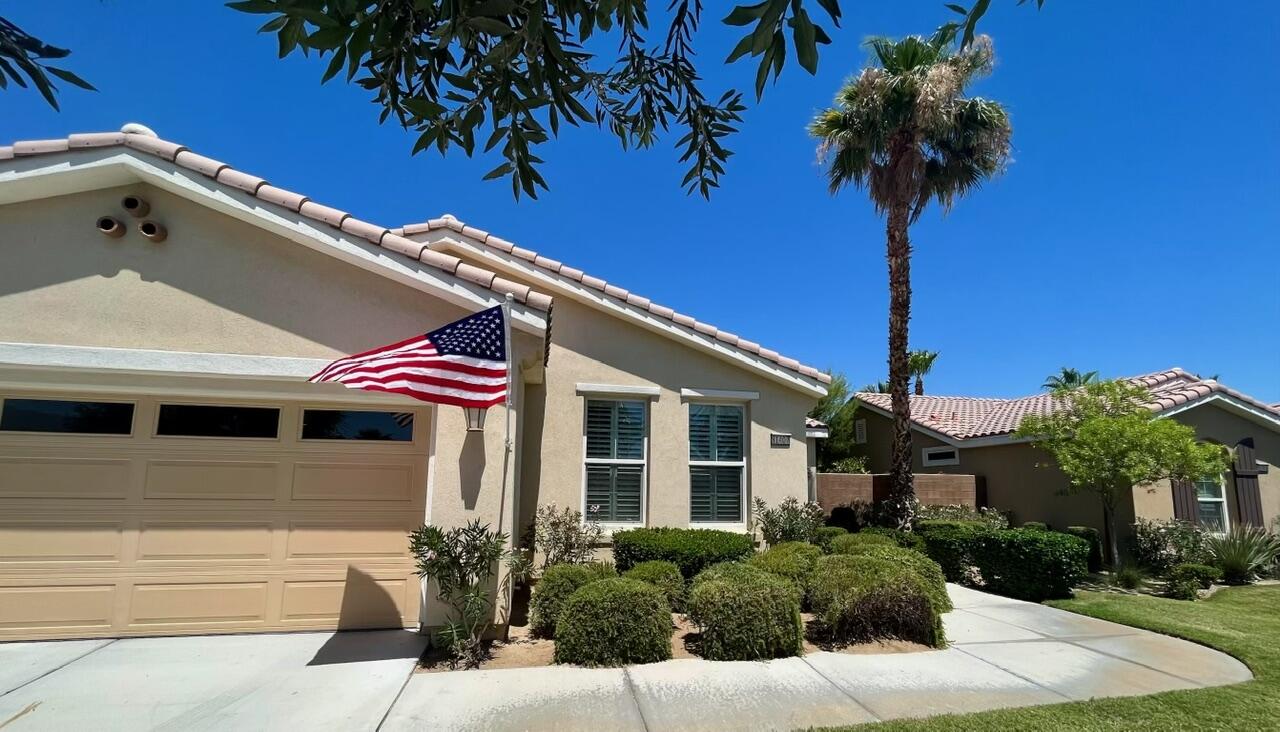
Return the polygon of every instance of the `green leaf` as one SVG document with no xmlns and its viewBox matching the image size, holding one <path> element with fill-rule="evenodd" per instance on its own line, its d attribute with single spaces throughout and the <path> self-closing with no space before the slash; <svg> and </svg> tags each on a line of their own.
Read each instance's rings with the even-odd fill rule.
<svg viewBox="0 0 1280 732">
<path fill-rule="evenodd" d="M 97 91 L 96 88 L 72 72 L 66 70 L 53 67 L 45 67 L 48 72 L 59 78 L 80 88 L 92 91 Z"/>
<path fill-rule="evenodd" d="M 749 34 L 742 37 L 725 61 L 726 64 L 731 63 L 751 51 L 752 47 L 752 36 Z"/>
<path fill-rule="evenodd" d="M 403 100 L 402 105 L 416 116 L 422 119 L 433 119 L 443 114 L 447 111 L 444 106 L 432 100 L 422 97 L 413 97 Z"/>
<path fill-rule="evenodd" d="M 346 60 L 346 52 L 345 48 L 339 47 L 333 56 L 328 67 L 322 77 L 321 84 L 325 83 L 334 77 L 342 68 Z"/>
<path fill-rule="evenodd" d="M 487 173 L 481 180 L 491 180 L 505 176 L 511 173 L 513 169 L 512 165 L 509 161 L 496 167 Z"/>
<path fill-rule="evenodd" d="M 793 37 L 799 64 L 812 75 L 816 74 L 818 64 L 817 43 L 815 27 L 810 20 L 805 10 L 801 7 L 792 19 Z"/>
<path fill-rule="evenodd" d="M 758 20 L 762 17 L 772 1 L 773 0 L 764 0 L 756 5 L 746 6 L 737 6 L 731 12 L 722 22 L 728 25 L 737 26 L 744 26 Z"/>
<path fill-rule="evenodd" d="M 331 50 L 345 45 L 351 32 L 351 27 L 338 25 L 334 27 L 320 29 L 309 35 L 306 39 L 306 43 L 309 47 L 319 50 Z"/>
<path fill-rule="evenodd" d="M 466 25 L 478 32 L 491 35 L 504 36 L 509 35 L 515 31 L 506 23 L 496 19 L 485 17 L 474 17 L 467 20 Z"/>
<path fill-rule="evenodd" d="M 246 13 L 261 14 L 279 12 L 280 8 L 274 0 L 241 0 L 234 2 L 227 2 L 226 7 Z"/>
</svg>

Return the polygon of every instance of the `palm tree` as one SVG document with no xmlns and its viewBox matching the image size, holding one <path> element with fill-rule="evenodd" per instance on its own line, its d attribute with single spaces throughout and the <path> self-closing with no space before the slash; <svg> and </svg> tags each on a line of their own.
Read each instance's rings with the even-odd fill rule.
<svg viewBox="0 0 1280 732">
<path fill-rule="evenodd" d="M 902 527 L 909 527 L 914 505 L 908 389 L 908 325 L 911 301 L 909 228 L 934 200 L 946 211 L 954 202 L 1002 171 L 1009 160 L 1011 129 L 1006 111 L 997 102 L 962 96 L 968 84 L 991 70 L 994 58 L 990 38 L 980 37 L 964 49 L 957 46 L 955 28 L 943 28 L 931 38 L 911 36 L 898 40 L 871 38 L 872 63 L 840 89 L 831 108 L 818 114 L 809 130 L 819 141 L 818 156 L 828 166 L 827 175 L 833 194 L 849 184 L 868 193 L 877 212 L 886 215 L 890 302 L 888 336 L 888 361 L 894 429 L 890 494 L 886 506 Z"/>
<path fill-rule="evenodd" d="M 866 393 L 879 393 L 881 394 L 890 393 L 889 383 L 885 381 L 880 381 L 875 383 L 866 385 L 859 391 Z"/>
<path fill-rule="evenodd" d="M 915 380 L 915 394 L 921 396 L 925 395 L 923 377 L 930 372 L 940 352 L 923 350 L 913 350 L 908 353 L 908 371 Z"/>
<path fill-rule="evenodd" d="M 1083 372 L 1073 368 L 1062 367 L 1059 373 L 1049 376 L 1041 387 L 1053 391 L 1078 388 L 1098 381 L 1098 371 Z"/>
</svg>

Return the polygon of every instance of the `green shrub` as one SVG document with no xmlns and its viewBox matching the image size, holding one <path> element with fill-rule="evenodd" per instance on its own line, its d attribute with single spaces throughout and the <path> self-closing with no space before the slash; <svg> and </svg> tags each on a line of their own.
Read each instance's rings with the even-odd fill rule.
<svg viewBox="0 0 1280 732">
<path fill-rule="evenodd" d="M 891 560 L 865 555 L 830 555 L 820 559 L 811 580 L 810 591 L 813 612 L 833 643 L 863 642 L 894 637 L 940 648 L 946 644 L 939 609 L 935 607 L 924 580 L 909 567 Z"/>
<path fill-rule="evenodd" d="M 1220 571 L 1213 567 L 1203 565 L 1186 563 L 1175 566 L 1169 573 L 1164 592 L 1165 596 L 1173 599 L 1194 600 L 1198 599 L 1200 589 L 1207 589 L 1222 576 Z"/>
<path fill-rule="evenodd" d="M 746 563 L 734 562 L 710 567 L 696 577 L 690 590 L 687 603 L 689 618 L 700 627 L 701 656 L 710 660 L 755 660 L 800 655 L 803 647 L 803 626 L 800 616 L 800 594 L 792 582 Z"/>
<path fill-rule="evenodd" d="M 831 554 L 847 554 L 851 548 L 868 544 L 875 544 L 891 546 L 897 546 L 891 537 L 876 533 L 865 531 L 835 537 L 831 542 Z"/>
<path fill-rule="evenodd" d="M 741 559 L 754 552 L 753 539 L 747 535 L 733 532 L 703 529 L 657 528 L 638 528 L 613 533 L 613 555 L 619 571 L 625 571 L 644 561 L 661 560 L 676 563 L 685 579 L 691 579 L 704 569 L 714 564 Z"/>
<path fill-rule="evenodd" d="M 1065 533 L 1075 536 L 1089 542 L 1090 548 L 1088 559 L 1088 572 L 1093 573 L 1101 572 L 1103 564 L 1103 555 L 1101 533 L 1093 527 L 1081 526 L 1070 526 L 1066 528 Z"/>
<path fill-rule="evenodd" d="M 761 498 L 756 498 L 753 503 L 753 515 L 765 542 L 770 546 L 786 542 L 810 542 L 816 531 L 824 525 L 824 510 L 815 502 L 802 503 L 793 496 L 789 496 L 775 507 L 769 507 Z"/>
<path fill-rule="evenodd" d="M 556 663 L 566 663 L 587 666 L 615 666 L 662 661 L 672 658 L 671 639 L 674 631 L 670 608 L 661 590 L 646 582 L 623 578 L 611 578 L 592 582 L 579 589 L 566 601 L 557 624 L 554 659 Z"/>
<path fill-rule="evenodd" d="M 916 514 L 917 523 L 924 521 L 955 521 L 978 524 L 990 530 L 997 530 L 1009 528 L 1009 521 L 1007 516 L 996 509 L 984 507 L 976 508 L 963 505 L 922 505 L 918 507 Z"/>
<path fill-rule="evenodd" d="M 849 533 L 845 528 L 838 526 L 826 526 L 818 529 L 815 533 L 813 543 L 819 547 L 823 553 L 830 553 L 830 548 L 831 542 L 834 538 Z"/>
<path fill-rule="evenodd" d="M 1072 587 L 1087 575 L 1088 543 L 1082 539 L 1062 533 L 1027 529 L 1012 529 L 982 534 L 976 541 L 973 558 L 988 591 L 1023 600 L 1038 602 L 1046 599 L 1070 597 Z"/>
<path fill-rule="evenodd" d="M 860 501 L 854 501 L 846 504 L 833 507 L 826 521 L 828 525 L 842 528 L 849 532 L 856 532 L 866 527 L 874 524 L 874 518 L 875 510 L 871 503 Z"/>
<path fill-rule="evenodd" d="M 921 552 L 925 551 L 924 541 L 917 535 L 913 532 L 902 531 L 902 530 L 883 527 L 870 527 L 862 530 L 862 534 L 875 534 L 884 536 L 892 540 L 897 546 Z"/>
<path fill-rule="evenodd" d="M 774 546 L 750 559 L 749 564 L 770 573 L 787 579 L 803 590 L 807 586 L 808 578 L 822 553 L 818 547 L 802 542 L 785 542 Z"/>
<path fill-rule="evenodd" d="M 536 635 L 549 638 L 554 636 L 559 618 L 565 603 L 578 589 L 594 581 L 617 576 L 611 565 L 600 563 L 590 564 L 556 564 L 547 568 L 535 587 L 530 602 L 530 629 Z"/>
<path fill-rule="evenodd" d="M 1247 584 L 1252 582 L 1275 561 L 1280 551 L 1280 539 L 1260 527 L 1236 527 L 1223 535 L 1214 535 L 1207 538 L 1205 544 L 1213 565 L 1221 570 L 1223 581 L 1228 584 Z"/>
<path fill-rule="evenodd" d="M 679 612 L 683 610 L 686 588 L 685 581 L 678 567 L 673 563 L 661 560 L 653 560 L 640 563 L 623 573 L 623 577 L 643 581 L 653 585 L 662 591 L 673 611 Z"/>
<path fill-rule="evenodd" d="M 844 554 L 852 556 L 866 556 L 890 561 L 910 569 L 920 576 L 924 583 L 937 612 L 944 613 L 954 609 L 946 587 L 946 580 L 941 568 L 938 564 L 920 552 L 895 546 L 880 544 L 864 544 L 852 548 Z"/>
<path fill-rule="evenodd" d="M 1035 521 L 1027 521 L 1022 524 L 1020 528 L 1028 530 L 1048 531 L 1049 529 L 1048 525 L 1043 522 Z"/>
<path fill-rule="evenodd" d="M 1144 573 L 1137 567 L 1130 565 L 1126 565 L 1114 573 L 1113 580 L 1114 584 L 1124 589 L 1130 590 L 1134 590 L 1140 587 L 1143 583 L 1145 579 Z"/>
<path fill-rule="evenodd" d="M 1209 559 L 1206 543 L 1209 534 L 1199 527 L 1184 521 L 1177 520 L 1165 521 L 1154 521 L 1140 518 L 1135 522 L 1132 543 L 1133 555 L 1138 564 L 1153 573 L 1164 575 L 1175 565 L 1185 563 L 1206 563 Z"/>
<path fill-rule="evenodd" d="M 970 582 L 970 569 L 974 564 L 973 552 L 977 542 L 981 537 L 993 532 L 981 523 L 969 521 L 926 520 L 918 522 L 915 533 L 924 541 L 926 555 L 940 565 L 947 580 L 951 582 Z"/>
</svg>

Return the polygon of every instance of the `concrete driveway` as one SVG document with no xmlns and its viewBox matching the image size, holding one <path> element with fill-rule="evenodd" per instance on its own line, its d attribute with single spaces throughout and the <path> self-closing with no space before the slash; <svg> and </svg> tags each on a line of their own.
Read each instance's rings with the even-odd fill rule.
<svg viewBox="0 0 1280 732">
<path fill-rule="evenodd" d="M 1050 608 L 948 586 L 957 608 L 944 618 L 951 647 L 943 651 L 880 655 L 824 653 L 767 662 L 716 663 L 689 659 L 620 669 L 540 668 L 412 674 L 425 639 L 405 631 L 286 634 L 0 644 L 0 731 L 87 729 L 97 730 L 282 729 L 335 730 L 637 730 L 782 730 L 1160 692 L 1242 682 L 1253 677 L 1237 660 L 1199 645 Z"/>
<path fill-rule="evenodd" d="M 427 640 L 409 631 L 209 636 L 0 644 L 0 728 L 5 732 L 24 730 L 255 730 L 260 729 L 375 730 L 413 670 Z"/>
</svg>

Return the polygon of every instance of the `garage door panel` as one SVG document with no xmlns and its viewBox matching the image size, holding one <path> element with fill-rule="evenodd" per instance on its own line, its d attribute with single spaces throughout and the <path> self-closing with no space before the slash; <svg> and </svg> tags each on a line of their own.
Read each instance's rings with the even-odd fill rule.
<svg viewBox="0 0 1280 732">
<path fill-rule="evenodd" d="M 69 633 L 103 631 L 110 627 L 116 591 L 115 584 L 90 585 L 0 587 L 0 631 L 46 631 L 55 630 Z"/>
<path fill-rule="evenodd" d="M 255 500 L 274 500 L 277 494 L 279 461 L 191 460 L 148 460 L 144 495 L 146 499 Z"/>
<path fill-rule="evenodd" d="M 44 519 L 42 520 L 0 521 L 0 567 L 24 565 L 37 562 L 102 563 L 118 563 L 121 559 L 124 525 L 123 521 L 84 521 Z"/>
<path fill-rule="evenodd" d="M 386 502 L 412 503 L 414 495 L 413 484 L 414 472 L 412 464 L 383 464 L 298 462 L 294 467 L 292 498 L 299 501 Z"/>
<path fill-rule="evenodd" d="M 123 500 L 127 498 L 130 472 L 130 461 L 126 459 L 59 457 L 39 457 L 15 455 L 0 455 L 0 499 L 15 498 L 42 499 L 46 500 L 75 499 Z"/>
<path fill-rule="evenodd" d="M 307 580 L 285 581 L 282 599 L 281 622 L 293 624 L 311 624 L 320 623 L 344 629 L 385 627 L 403 624 L 404 620 L 416 614 L 416 607 L 410 612 L 407 600 L 408 580 L 403 577 L 376 579 L 367 575 L 349 576 L 332 580 Z"/>
<path fill-rule="evenodd" d="M 371 560 L 405 559 L 409 556 L 407 535 L 412 526 L 400 520 L 372 522 L 334 519 L 294 521 L 290 524 L 286 558 L 290 560 L 366 561 Z"/>
<path fill-rule="evenodd" d="M 267 617 L 268 583 L 264 581 L 244 582 L 149 584 L 138 584 L 133 587 L 128 621 L 130 626 L 189 625 L 214 626 L 234 625 L 238 627 L 265 624 Z"/>
<path fill-rule="evenodd" d="M 273 542 L 273 526 L 270 521 L 162 520 L 143 520 L 139 530 L 137 560 L 141 563 L 176 562 L 225 562 L 229 560 L 270 562 Z"/>
</svg>

